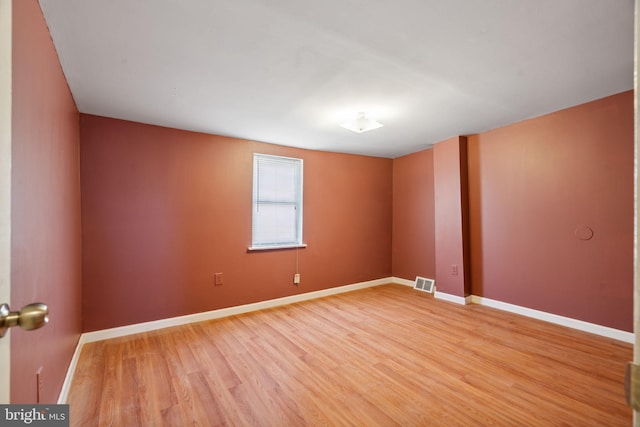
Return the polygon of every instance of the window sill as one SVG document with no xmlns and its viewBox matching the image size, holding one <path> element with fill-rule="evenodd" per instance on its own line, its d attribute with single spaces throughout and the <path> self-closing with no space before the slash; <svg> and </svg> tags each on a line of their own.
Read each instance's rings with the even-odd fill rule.
<svg viewBox="0 0 640 427">
<path fill-rule="evenodd" d="M 308 246 L 305 244 L 294 244 L 292 245 L 285 245 L 263 246 L 252 246 L 248 248 L 248 252 L 268 251 L 275 250 L 288 249 L 301 248 L 305 248 Z"/>
</svg>

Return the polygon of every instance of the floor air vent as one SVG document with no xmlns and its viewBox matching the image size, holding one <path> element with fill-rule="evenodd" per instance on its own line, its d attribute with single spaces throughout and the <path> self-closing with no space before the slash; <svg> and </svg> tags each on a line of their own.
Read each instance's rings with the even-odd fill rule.
<svg viewBox="0 0 640 427">
<path fill-rule="evenodd" d="M 432 279 L 425 278 L 421 277 L 417 276 L 419 277 L 416 277 L 414 289 L 415 289 L 430 293 L 433 293 L 435 281 Z"/>
</svg>

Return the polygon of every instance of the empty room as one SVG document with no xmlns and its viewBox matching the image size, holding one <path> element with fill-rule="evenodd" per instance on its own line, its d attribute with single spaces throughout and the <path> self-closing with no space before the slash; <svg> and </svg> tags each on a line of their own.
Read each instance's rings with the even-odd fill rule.
<svg viewBox="0 0 640 427">
<path fill-rule="evenodd" d="M 632 425 L 635 398 L 640 405 L 640 370 L 634 364 L 634 209 L 635 177 L 634 2 L 626 0 L 509 1 L 334 1 L 0 0 L 0 303 L 0 403 L 21 410 L 41 404 L 64 411 L 69 426 L 161 426 L 210 425 L 304 426 Z"/>
</svg>

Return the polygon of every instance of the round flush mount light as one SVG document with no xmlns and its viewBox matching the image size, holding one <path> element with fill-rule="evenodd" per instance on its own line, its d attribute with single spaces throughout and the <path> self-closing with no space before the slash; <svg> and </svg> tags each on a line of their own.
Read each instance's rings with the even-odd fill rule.
<svg viewBox="0 0 640 427">
<path fill-rule="evenodd" d="M 376 129 L 384 126 L 364 112 L 360 112 L 354 119 L 341 123 L 340 126 L 347 129 L 357 133 L 361 133 Z"/>
</svg>

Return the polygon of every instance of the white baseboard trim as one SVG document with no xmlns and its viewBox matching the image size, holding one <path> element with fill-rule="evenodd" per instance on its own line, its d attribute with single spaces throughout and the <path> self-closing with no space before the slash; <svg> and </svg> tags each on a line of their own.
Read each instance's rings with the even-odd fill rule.
<svg viewBox="0 0 640 427">
<path fill-rule="evenodd" d="M 78 348 L 85 343 L 114 338 L 176 326 L 230 316 L 328 296 L 381 285 L 391 283 L 414 287 L 414 283 L 410 280 L 394 277 L 380 279 L 311 292 L 270 300 L 193 314 L 92 332 L 82 334 L 78 344 Z M 434 297 L 438 299 L 463 305 L 474 303 L 553 323 L 629 343 L 634 343 L 634 333 L 608 327 L 503 302 L 473 295 L 465 297 L 434 291 Z M 78 360 L 79 352 L 77 348 L 72 360 L 72 364 Z"/>
<path fill-rule="evenodd" d="M 487 298 L 473 295 L 462 297 L 441 292 L 435 291 L 435 298 L 463 305 L 473 303 L 499 309 L 505 311 L 548 322 L 609 338 L 632 344 L 636 341 L 634 333 L 620 330 L 571 318 L 524 307 Z"/>
<path fill-rule="evenodd" d="M 470 302 L 477 304 L 498 309 L 536 319 L 541 320 L 598 335 L 628 343 L 634 343 L 635 339 L 635 333 L 623 331 L 608 327 L 566 317 L 537 310 L 511 304 L 473 295 Z"/>
<path fill-rule="evenodd" d="M 404 286 L 414 287 L 415 283 L 415 281 L 413 281 L 406 279 L 395 277 L 391 277 L 391 282 L 395 284 L 406 285 Z"/>
<path fill-rule="evenodd" d="M 58 399 L 57 404 L 66 404 L 72 381 L 78 362 L 82 348 L 82 336 L 81 334 L 77 344 L 66 374 Z"/>
<path fill-rule="evenodd" d="M 58 404 L 63 404 L 67 402 L 69 390 L 73 379 L 81 351 L 84 344 L 124 336 L 192 323 L 220 318 L 289 304 L 353 291 L 395 282 L 392 277 L 380 279 L 332 288 L 270 300 L 188 315 L 114 328 L 85 333 L 81 335 L 64 380 L 58 400 Z"/>
<path fill-rule="evenodd" d="M 460 296 L 450 294 L 437 291 L 435 291 L 434 294 L 435 298 L 438 299 L 459 304 L 462 305 L 466 305 L 471 303 L 471 296 L 462 297 Z"/>
<path fill-rule="evenodd" d="M 176 326 L 230 316 L 284 305 L 318 298 L 386 284 L 392 282 L 392 278 L 385 278 L 375 280 L 342 286 L 264 301 L 198 313 L 153 321 L 86 333 L 82 335 L 82 342 L 87 343 L 145 332 Z"/>
<path fill-rule="evenodd" d="M 63 404 L 67 402 L 69 392 L 83 345 L 88 343 L 197 322 L 221 318 L 250 312 L 324 297 L 391 283 L 413 287 L 414 281 L 395 277 L 389 277 L 380 279 L 311 292 L 265 301 L 182 316 L 86 333 L 81 335 L 69 366 L 58 400 L 58 404 Z M 634 334 L 599 325 L 510 304 L 482 297 L 474 296 L 462 297 L 441 292 L 435 291 L 434 295 L 436 299 L 452 302 L 463 305 L 474 303 L 550 322 L 629 343 L 634 343 Z"/>
</svg>

